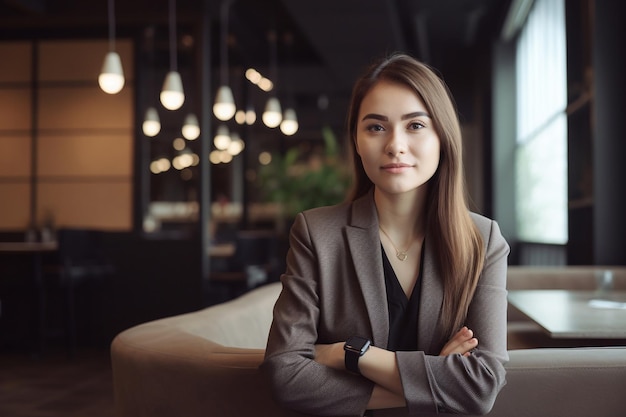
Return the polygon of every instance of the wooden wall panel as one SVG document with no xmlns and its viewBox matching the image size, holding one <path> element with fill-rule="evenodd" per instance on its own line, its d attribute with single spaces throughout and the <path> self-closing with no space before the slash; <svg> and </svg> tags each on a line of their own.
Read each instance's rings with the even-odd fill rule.
<svg viewBox="0 0 626 417">
<path fill-rule="evenodd" d="M 0 57 L 2 57 L 2 63 L 0 66 L 0 83 L 9 82 L 30 83 L 31 79 L 32 52 L 31 43 L 26 41 L 20 42 L 0 42 Z"/>
<path fill-rule="evenodd" d="M 24 230 L 28 227 L 30 214 L 30 186 L 28 182 L 24 182 L 4 183 L 0 182 L 0 229 L 17 230 Z"/>
<path fill-rule="evenodd" d="M 39 126 L 41 130 L 54 129 L 62 130 L 75 129 L 132 129 L 133 123 L 132 92 L 131 88 L 124 88 L 120 93 L 113 95 L 106 94 L 97 87 L 76 88 L 70 87 L 48 87 L 40 89 L 39 108 Z"/>
<path fill-rule="evenodd" d="M 130 230 L 132 226 L 132 184 L 128 182 L 44 183 L 38 185 L 38 218 L 40 223 L 48 211 L 53 213 L 56 227 L 81 227 L 114 230 Z"/>
<path fill-rule="evenodd" d="M 77 176 L 84 177 L 97 176 L 104 177 L 108 176 L 125 177 L 131 182 L 132 174 L 132 138 L 130 134 L 117 134 L 96 133 L 87 135 L 74 134 L 60 135 L 41 135 L 39 139 L 39 152 L 38 173 L 40 177 L 53 176 Z"/>
<path fill-rule="evenodd" d="M 109 48 L 108 40 L 69 40 L 67 41 L 46 41 L 40 43 L 40 55 L 39 78 L 41 82 L 54 81 L 84 81 L 92 83 L 94 87 L 98 87 L 97 79 L 106 54 Z M 116 40 L 116 51 L 120 56 L 126 82 L 132 79 L 134 72 L 132 43 L 127 40 Z"/>
<path fill-rule="evenodd" d="M 31 172 L 31 140 L 30 136 L 22 135 L 12 135 L 10 136 L 0 136 L 0 179 L 25 177 L 29 177 Z"/>
<path fill-rule="evenodd" d="M 4 88 L 0 87 L 0 133 L 4 130 L 31 130 L 31 89 L 26 87 L 8 88 Z"/>
<path fill-rule="evenodd" d="M 31 57 L 33 44 L 29 42 L 0 42 L 0 56 L 7 57 L 0 66 L 0 229 L 18 229 L 28 227 L 31 202 L 31 142 L 34 136 L 37 140 L 37 162 L 36 207 L 38 227 L 47 215 L 53 215 L 56 228 L 65 226 L 121 230 L 132 230 L 132 207 L 134 118 L 133 109 L 134 91 L 129 82 L 119 94 L 109 95 L 100 90 L 96 80 L 109 45 L 107 40 L 86 41 L 80 40 L 46 41 L 39 43 L 39 65 L 36 72 L 38 107 L 34 113 L 31 105 L 32 65 Z M 134 71 L 132 45 L 131 41 L 118 41 L 116 47 L 122 59 L 127 80 L 131 80 Z M 37 132 L 33 135 L 31 117 L 37 116 Z"/>
</svg>

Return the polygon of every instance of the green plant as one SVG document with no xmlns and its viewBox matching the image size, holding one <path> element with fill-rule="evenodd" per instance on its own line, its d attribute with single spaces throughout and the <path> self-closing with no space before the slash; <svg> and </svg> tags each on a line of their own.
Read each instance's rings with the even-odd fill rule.
<svg viewBox="0 0 626 417">
<path fill-rule="evenodd" d="M 278 203 L 282 205 L 285 215 L 292 217 L 304 210 L 311 208 L 339 203 L 344 199 L 347 188 L 350 182 L 350 176 L 346 165 L 339 154 L 337 143 L 333 131 L 328 127 L 324 127 L 321 132 L 324 139 L 324 152 L 320 154 L 315 154 L 304 157 L 298 148 L 291 148 L 283 155 L 277 154 L 273 155 L 271 163 L 262 167 L 259 173 L 260 189 L 266 201 Z"/>
</svg>

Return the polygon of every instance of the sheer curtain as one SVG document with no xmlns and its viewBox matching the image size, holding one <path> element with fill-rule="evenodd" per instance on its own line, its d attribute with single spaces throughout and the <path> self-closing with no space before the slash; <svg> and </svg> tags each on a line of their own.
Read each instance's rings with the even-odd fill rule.
<svg viewBox="0 0 626 417">
<path fill-rule="evenodd" d="M 518 237 L 521 241 L 562 244 L 567 242 L 567 121 L 566 114 L 567 96 L 565 13 L 563 0 L 536 0 L 517 42 L 517 110 L 516 193 Z"/>
</svg>

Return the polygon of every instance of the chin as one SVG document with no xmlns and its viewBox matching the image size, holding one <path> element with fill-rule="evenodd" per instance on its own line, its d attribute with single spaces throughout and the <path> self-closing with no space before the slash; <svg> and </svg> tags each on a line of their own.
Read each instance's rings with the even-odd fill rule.
<svg viewBox="0 0 626 417">
<path fill-rule="evenodd" d="M 377 188 L 382 192 L 386 194 L 393 195 L 398 195 L 410 193 L 416 193 L 420 188 L 423 184 L 422 185 L 412 186 L 378 186 Z"/>
</svg>

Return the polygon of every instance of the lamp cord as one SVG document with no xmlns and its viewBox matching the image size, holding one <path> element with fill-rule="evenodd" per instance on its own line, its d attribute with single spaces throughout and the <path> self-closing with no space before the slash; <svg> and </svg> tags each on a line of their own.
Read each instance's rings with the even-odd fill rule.
<svg viewBox="0 0 626 417">
<path fill-rule="evenodd" d="M 229 9 L 230 4 L 233 0 L 223 0 L 221 7 L 221 41 L 220 50 L 221 54 L 220 58 L 221 68 L 221 77 L 222 85 L 228 85 L 228 31 Z"/>
<path fill-rule="evenodd" d="M 177 71 L 177 62 L 176 58 L 177 54 L 176 29 L 176 7 L 175 0 L 169 0 L 169 26 L 170 31 L 169 35 L 170 45 L 170 67 L 171 71 Z"/>
<path fill-rule="evenodd" d="M 109 32 L 109 48 L 110 52 L 115 51 L 115 15 L 114 0 L 108 0 L 108 10 Z"/>
</svg>

